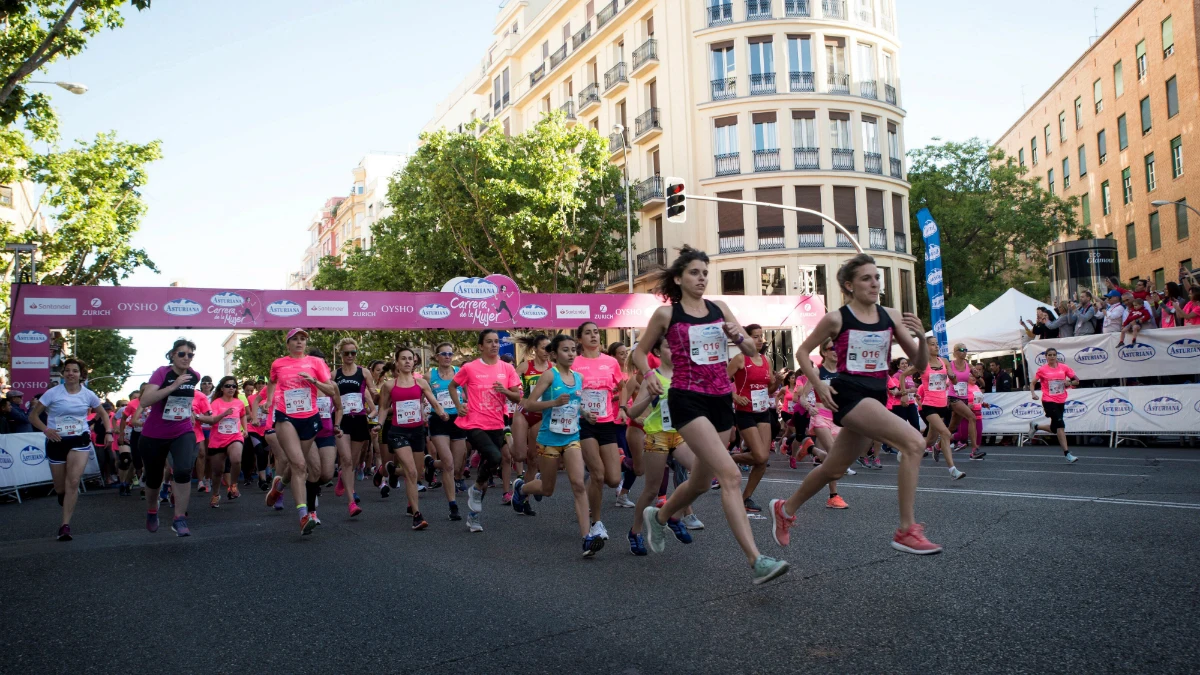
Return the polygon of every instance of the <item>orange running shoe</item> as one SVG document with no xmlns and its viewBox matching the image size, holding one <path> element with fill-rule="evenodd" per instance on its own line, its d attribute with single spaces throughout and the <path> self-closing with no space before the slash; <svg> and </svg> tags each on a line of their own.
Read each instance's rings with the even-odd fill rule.
<svg viewBox="0 0 1200 675">
<path fill-rule="evenodd" d="M 834 495 L 827 500 L 826 505 L 827 508 L 836 509 L 847 509 L 848 505 L 842 498 L 840 495 Z"/>
<path fill-rule="evenodd" d="M 942 547 L 929 541 L 924 534 L 924 524 L 915 523 L 906 530 L 896 529 L 891 546 L 900 551 L 921 555 L 935 554 L 943 551 Z"/>
</svg>

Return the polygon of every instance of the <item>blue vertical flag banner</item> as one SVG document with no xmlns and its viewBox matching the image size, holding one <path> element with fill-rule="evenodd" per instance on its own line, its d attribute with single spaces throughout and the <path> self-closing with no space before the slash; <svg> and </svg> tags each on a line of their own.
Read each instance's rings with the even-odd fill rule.
<svg viewBox="0 0 1200 675">
<path fill-rule="evenodd" d="M 946 329 L 944 291 L 939 229 L 929 210 L 921 209 L 916 216 L 922 231 L 925 248 L 925 262 L 926 284 L 930 302 L 932 327 L 933 333 L 937 339 L 940 353 L 943 358 L 949 358 L 950 354 Z"/>
</svg>

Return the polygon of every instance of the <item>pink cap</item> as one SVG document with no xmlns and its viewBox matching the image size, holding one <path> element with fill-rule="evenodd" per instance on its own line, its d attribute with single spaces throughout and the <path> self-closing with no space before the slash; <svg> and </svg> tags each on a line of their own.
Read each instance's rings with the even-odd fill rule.
<svg viewBox="0 0 1200 675">
<path fill-rule="evenodd" d="M 308 331 L 302 328 L 294 328 L 289 331 L 285 340 L 290 341 L 294 337 L 299 334 L 303 333 L 306 338 L 309 337 Z"/>
</svg>

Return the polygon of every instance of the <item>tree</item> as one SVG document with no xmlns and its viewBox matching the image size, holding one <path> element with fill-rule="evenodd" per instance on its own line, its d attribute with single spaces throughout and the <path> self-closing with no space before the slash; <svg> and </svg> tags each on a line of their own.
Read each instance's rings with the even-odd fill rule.
<svg viewBox="0 0 1200 675">
<path fill-rule="evenodd" d="M 88 387 L 102 398 L 117 390 L 131 374 L 133 362 L 136 352 L 132 345 L 132 339 L 121 335 L 117 330 L 77 330 L 75 336 L 75 354 L 89 366 Z"/>
<path fill-rule="evenodd" d="M 976 138 L 963 142 L 946 142 L 910 152 L 910 184 L 911 236 L 915 251 L 924 239 L 915 215 L 921 208 L 928 208 L 939 226 L 947 316 L 953 316 L 971 303 L 983 306 L 1011 287 L 1025 288 L 1025 281 L 1043 282 L 1047 277 L 1047 248 L 1061 237 L 1076 238 L 1092 236 L 1089 228 L 1080 224 L 1076 216 L 1077 198 L 1065 200 L 1043 189 L 1039 179 L 1026 177 L 1028 171 L 998 149 Z M 925 287 L 924 256 L 918 256 L 916 267 L 918 303 L 922 314 L 928 319 L 929 305 Z"/>
</svg>

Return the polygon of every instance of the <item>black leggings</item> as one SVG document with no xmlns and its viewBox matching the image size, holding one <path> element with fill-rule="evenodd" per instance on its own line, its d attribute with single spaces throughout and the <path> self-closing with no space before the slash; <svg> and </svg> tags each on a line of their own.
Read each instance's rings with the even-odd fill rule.
<svg viewBox="0 0 1200 675">
<path fill-rule="evenodd" d="M 263 438 L 256 434 L 252 433 L 249 437 L 248 442 L 251 446 L 252 451 L 243 456 L 253 458 L 255 466 L 252 472 L 264 471 L 267 469 L 269 461 L 269 454 L 270 448 Z"/>
<path fill-rule="evenodd" d="M 477 484 L 486 485 L 499 469 L 502 462 L 502 455 L 501 448 L 507 443 L 503 429 L 492 430 L 470 429 L 467 432 L 467 440 L 480 455 L 479 474 L 476 481 Z"/>
<path fill-rule="evenodd" d="M 144 482 L 149 490 L 155 490 L 161 486 L 165 467 L 169 455 L 172 462 L 174 482 L 181 485 L 190 483 L 192 471 L 197 455 L 197 446 L 194 434 L 190 429 L 189 432 L 174 439 L 159 439 L 142 436 L 139 443 L 145 464 Z"/>
<path fill-rule="evenodd" d="M 892 408 L 892 413 L 908 422 L 914 429 L 920 431 L 918 406 L 915 404 L 896 406 Z"/>
</svg>

